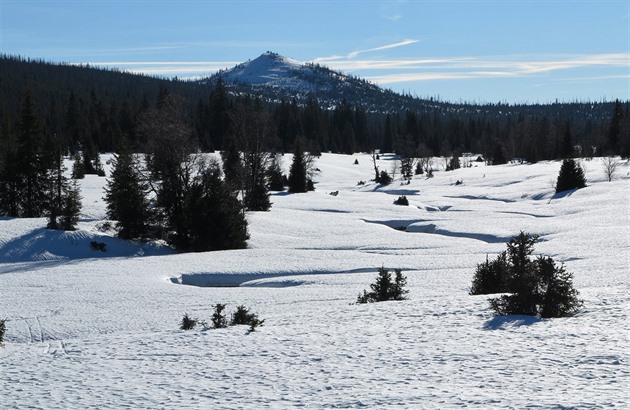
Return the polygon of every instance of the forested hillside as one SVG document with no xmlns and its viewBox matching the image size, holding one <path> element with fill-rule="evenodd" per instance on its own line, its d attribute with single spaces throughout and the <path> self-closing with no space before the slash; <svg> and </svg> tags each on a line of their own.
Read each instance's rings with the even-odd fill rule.
<svg viewBox="0 0 630 410">
<path fill-rule="evenodd" d="M 488 104 L 484 105 L 456 104 L 419 99 L 380 90 L 382 111 L 367 90 L 379 90 L 371 84 L 361 91 L 367 82 L 346 77 L 351 85 L 340 95 L 330 96 L 329 87 L 321 86 L 321 96 L 316 89 L 300 94 L 275 87 L 250 86 L 233 81 L 228 83 L 218 75 L 197 82 L 157 78 L 85 66 L 54 64 L 4 55 L 0 60 L 0 137 L 5 145 L 9 136 L 17 134 L 20 122 L 19 107 L 29 89 L 44 135 L 64 150 L 115 151 L 118 142 L 123 136 L 141 151 L 143 143 L 138 136 L 138 116 L 155 105 L 161 92 L 179 96 L 186 106 L 186 118 L 202 151 L 223 149 L 232 131 L 235 107 L 257 104 L 272 131 L 267 148 L 290 152 L 297 137 L 305 139 L 309 150 L 347 153 L 377 149 L 409 155 L 449 155 L 455 152 L 478 152 L 497 162 L 513 158 L 522 158 L 531 161 L 564 157 L 578 145 L 583 155 L 614 153 L 627 155 L 630 150 L 628 102 L 582 102 L 528 105 Z M 316 73 L 332 72 L 324 67 L 312 66 Z M 396 99 L 396 109 L 392 104 L 392 94 Z"/>
</svg>

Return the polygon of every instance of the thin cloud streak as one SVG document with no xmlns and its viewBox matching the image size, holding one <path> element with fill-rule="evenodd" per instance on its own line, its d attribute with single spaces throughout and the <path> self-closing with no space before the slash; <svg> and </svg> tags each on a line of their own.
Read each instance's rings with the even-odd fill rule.
<svg viewBox="0 0 630 410">
<path fill-rule="evenodd" d="M 517 56 L 487 57 L 448 57 L 443 58 L 371 60 L 370 59 L 354 60 L 337 57 L 318 58 L 313 61 L 336 70 L 347 72 L 361 72 L 361 76 L 368 80 L 384 85 L 404 82 L 459 79 L 500 78 L 512 78 L 538 75 L 561 70 L 568 70 L 589 67 L 612 68 L 630 68 L 630 53 L 611 53 L 609 54 L 541 56 L 531 56 L 524 58 Z M 135 73 L 169 76 L 186 74 L 192 76 L 203 76 L 238 65 L 241 61 L 199 61 L 193 62 L 171 61 L 144 61 L 138 62 L 110 61 L 108 62 L 90 62 L 91 65 L 109 68 L 116 68 Z M 592 78 L 616 78 L 620 75 L 608 72 Z M 392 45 L 382 47 L 396 46 Z"/>
<path fill-rule="evenodd" d="M 407 39 L 400 42 L 374 48 L 364 50 L 356 51 L 349 53 L 347 57 L 350 58 L 354 58 L 361 54 L 369 52 L 379 51 L 389 49 L 396 48 L 419 42 L 417 40 Z"/>
<path fill-rule="evenodd" d="M 388 84 L 404 82 L 452 79 L 523 77 L 562 70 L 576 69 L 596 66 L 612 68 L 630 68 L 630 53 L 612 53 L 610 54 L 578 55 L 544 56 L 535 60 L 512 60 L 510 56 L 486 59 L 470 57 L 417 59 L 413 60 L 348 60 L 344 61 L 334 60 L 326 62 L 331 68 L 343 71 L 381 71 L 385 70 L 406 71 L 401 73 L 389 73 L 374 75 L 364 75 L 366 79 L 382 84 Z"/>
</svg>

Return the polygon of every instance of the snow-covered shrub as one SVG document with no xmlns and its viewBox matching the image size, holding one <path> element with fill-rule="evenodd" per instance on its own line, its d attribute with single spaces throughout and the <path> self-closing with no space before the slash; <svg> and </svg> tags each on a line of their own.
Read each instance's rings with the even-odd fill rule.
<svg viewBox="0 0 630 410">
<path fill-rule="evenodd" d="M 573 288 L 572 274 L 565 271 L 564 266 L 557 266 L 551 257 L 540 256 L 532 260 L 533 247 L 539 238 L 522 232 L 507 244 L 508 249 L 495 260 L 478 265 L 471 289 L 471 294 L 482 294 L 503 292 L 509 293 L 489 300 L 491 309 L 498 315 L 530 315 L 545 318 L 570 316 L 576 313 L 582 305 L 582 301 L 578 299 L 578 291 Z"/>
<path fill-rule="evenodd" d="M 244 305 L 237 306 L 237 307 L 236 312 L 232 314 L 231 325 L 250 325 L 254 321 L 259 320 L 256 314 L 250 312 Z"/>
<path fill-rule="evenodd" d="M 383 267 L 379 268 L 375 283 L 371 284 L 370 287 L 372 291 L 368 293 L 365 289 L 357 298 L 357 303 L 370 303 L 391 300 L 405 300 L 408 290 L 404 289 L 407 284 L 407 278 L 403 275 L 401 269 L 396 269 L 393 281 L 391 273 Z"/>
<path fill-rule="evenodd" d="M 225 308 L 225 304 L 216 304 L 215 307 L 215 311 L 212 316 L 212 323 L 214 328 L 222 328 L 227 327 L 227 319 L 223 312 Z"/>
<path fill-rule="evenodd" d="M 399 196 L 397 200 L 394 201 L 395 206 L 396 205 L 407 206 L 409 205 L 409 202 L 406 196 L 402 195 L 404 196 Z"/>
<path fill-rule="evenodd" d="M 183 315 L 182 321 L 180 327 L 181 330 L 190 330 L 194 328 L 197 324 L 197 319 L 194 319 L 190 317 L 186 312 L 184 316 Z"/>
<path fill-rule="evenodd" d="M 249 324 L 250 328 L 249 327 L 249 332 L 251 332 L 255 331 L 256 328 L 260 326 L 263 326 L 265 320 L 264 319 L 262 320 L 258 319 L 258 317 L 253 317 L 255 318 L 252 318 L 248 324 Z"/>
<path fill-rule="evenodd" d="M 379 183 L 383 185 L 389 185 L 392 181 L 392 177 L 384 170 L 382 170 L 379 175 L 379 178 L 375 182 Z"/>
</svg>

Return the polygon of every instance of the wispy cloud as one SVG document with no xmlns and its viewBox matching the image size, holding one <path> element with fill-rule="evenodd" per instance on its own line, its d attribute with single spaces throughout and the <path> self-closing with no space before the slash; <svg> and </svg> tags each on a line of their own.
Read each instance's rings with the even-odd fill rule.
<svg viewBox="0 0 630 410">
<path fill-rule="evenodd" d="M 362 54 L 370 52 L 379 51 L 383 50 L 396 48 L 419 42 L 419 40 L 407 39 L 390 44 L 369 49 L 353 51 L 344 56 L 340 56 L 336 55 L 325 57 L 319 57 L 313 60 L 313 62 L 318 63 L 325 63 L 335 61 L 343 61 L 346 59 L 353 59 Z"/>
<path fill-rule="evenodd" d="M 609 54 L 538 56 L 506 56 L 484 57 L 455 57 L 418 59 L 360 60 L 348 58 L 332 58 L 316 59 L 315 61 L 341 71 L 360 72 L 362 76 L 369 80 L 382 84 L 418 81 L 452 79 L 519 77 L 538 75 L 558 71 L 589 67 L 630 68 L 630 53 L 610 53 Z"/>
<path fill-rule="evenodd" d="M 572 78 L 604 79 L 627 78 L 630 67 L 630 53 L 609 53 L 609 54 L 537 56 L 443 57 L 416 59 L 357 59 L 340 56 L 336 56 L 314 59 L 313 61 L 334 69 L 355 74 L 381 85 L 419 81 L 455 80 L 464 79 L 497 78 L 512 78 L 545 75 L 555 72 L 591 67 L 599 68 L 602 75 L 577 76 Z M 102 61 L 89 63 L 90 65 L 111 68 L 116 68 L 131 72 L 151 75 L 187 77 L 195 78 L 208 75 L 237 65 L 242 61 L 199 61 L 195 62 L 159 61 Z M 395 47 L 411 43 L 405 41 L 358 52 L 359 53 Z M 605 69 L 625 69 L 625 73 L 613 72 Z"/>
<path fill-rule="evenodd" d="M 361 54 L 369 52 L 379 51 L 389 49 L 405 46 L 410 44 L 417 43 L 418 40 L 407 39 L 405 40 L 391 44 L 374 48 L 352 52 L 348 54 L 348 58 L 354 58 Z"/>
<path fill-rule="evenodd" d="M 133 73 L 161 76 L 185 76 L 194 78 L 211 74 L 223 69 L 230 68 L 240 63 L 235 61 L 211 62 L 133 62 L 110 61 L 112 62 L 92 62 L 86 63 L 91 65 L 106 68 L 114 68 Z"/>
</svg>

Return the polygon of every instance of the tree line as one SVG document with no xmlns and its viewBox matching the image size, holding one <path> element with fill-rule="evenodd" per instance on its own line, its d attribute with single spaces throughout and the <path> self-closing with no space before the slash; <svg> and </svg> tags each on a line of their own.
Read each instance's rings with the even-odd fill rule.
<svg viewBox="0 0 630 410">
<path fill-rule="evenodd" d="M 128 238 L 160 238 L 183 250 L 202 250 L 244 246 L 248 236 L 244 211 L 267 211 L 271 206 L 269 190 L 283 190 L 287 185 L 292 193 L 313 190 L 313 159 L 322 152 L 350 153 L 359 152 L 394 152 L 399 155 L 403 176 L 432 171 L 428 159 L 434 156 L 452 157 L 448 167 L 455 168 L 462 152 L 480 153 L 489 163 L 500 164 L 516 157 L 531 162 L 575 156 L 612 155 L 628 156 L 630 152 L 630 110 L 628 103 L 596 104 L 552 105 L 546 108 L 513 114 L 516 107 L 496 106 L 494 110 L 471 106 L 461 112 L 446 104 L 425 112 L 406 109 L 390 113 L 367 111 L 359 101 L 346 101 L 326 110 L 314 94 L 301 101 L 294 99 L 271 102 L 258 96 L 234 95 L 218 75 L 211 83 L 194 83 L 139 76 L 116 71 L 45 63 L 4 57 L 0 59 L 3 75 L 0 81 L 0 215 L 16 217 L 48 217 L 50 228 L 73 229 L 80 211 L 80 194 L 77 184 L 65 176 L 63 157 L 74 157 L 73 180 L 90 173 L 104 175 L 99 152 L 117 152 L 116 165 L 106 193 L 110 218 L 119 221 L 119 235 Z M 283 175 L 280 164 L 284 152 L 295 152 L 290 175 Z M 216 243 L 200 229 L 214 224 L 213 232 L 232 231 Z M 201 152 L 221 151 L 222 164 L 212 163 Z M 375 181 L 385 183 L 387 178 L 375 163 Z M 496 108 L 506 109 L 510 114 L 497 115 Z M 608 115 L 602 115 L 602 107 L 609 109 Z"/>
<path fill-rule="evenodd" d="M 253 95 L 234 84 L 223 83 L 220 74 L 199 82 L 157 78 L 86 66 L 55 64 L 9 56 L 0 56 L 0 136 L 14 135 L 19 115 L 19 102 L 28 88 L 39 110 L 45 133 L 72 152 L 81 151 L 92 157 L 95 152 L 115 152 L 122 137 L 138 147 L 140 136 L 137 125 L 139 116 L 153 104 L 164 89 L 182 98 L 188 123 L 201 151 L 225 150 L 233 133 L 231 117 L 236 116 L 244 100 L 255 100 L 267 115 L 272 136 L 271 146 L 278 152 L 292 152 L 296 139 L 302 139 L 308 152 L 364 153 L 374 149 L 421 157 L 429 153 L 436 156 L 444 156 L 459 152 L 476 152 L 496 163 L 515 158 L 535 161 L 563 158 L 577 147 L 580 155 L 630 155 L 630 107 L 628 102 L 581 102 L 525 105 L 493 104 L 456 104 L 399 96 L 397 108 L 391 106 L 391 92 L 382 91 L 381 110 L 376 103 L 366 104 L 366 96 L 343 89 L 332 104 L 326 93 L 277 98 L 258 87 Z"/>
<path fill-rule="evenodd" d="M 245 248 L 248 237 L 245 211 L 266 211 L 270 209 L 269 189 L 284 190 L 287 184 L 290 192 L 307 192 L 309 185 L 309 161 L 298 142 L 288 177 L 282 173 L 279 156 L 270 151 L 272 135 L 267 115 L 260 105 L 251 100 L 244 102 L 229 116 L 230 128 L 229 149 L 223 151 L 222 162 L 213 161 L 201 151 L 188 117 L 184 100 L 161 88 L 157 101 L 139 114 L 134 129 L 138 137 L 134 145 L 124 137 L 119 140 L 105 192 L 108 218 L 117 221 L 117 235 L 122 238 L 146 240 L 161 239 L 182 251 L 198 251 Z M 76 151 L 70 179 L 64 165 L 64 158 L 69 158 L 70 151 L 47 133 L 32 95 L 28 90 L 23 98 L 15 133 L 8 133 L 0 142 L 0 216 L 29 218 L 49 217 L 47 228 L 73 230 L 79 219 L 81 200 L 77 180 L 90 173 L 105 176 L 99 153 L 88 154 L 88 150 Z"/>
</svg>

